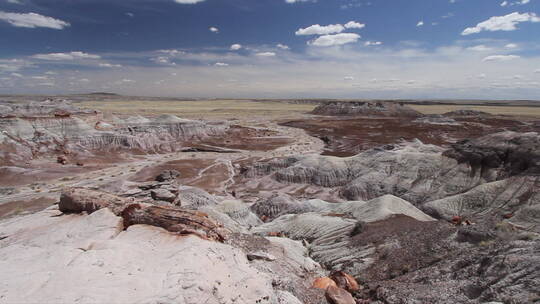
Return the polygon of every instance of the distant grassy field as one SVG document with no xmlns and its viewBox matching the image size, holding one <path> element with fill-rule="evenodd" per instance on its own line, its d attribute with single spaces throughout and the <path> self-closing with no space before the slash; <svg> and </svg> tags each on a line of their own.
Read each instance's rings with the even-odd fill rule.
<svg viewBox="0 0 540 304">
<path fill-rule="evenodd" d="M 418 111 L 424 114 L 441 114 L 452 111 L 460 109 L 467 109 L 476 110 L 498 115 L 528 116 L 533 117 L 540 117 L 540 107 L 504 106 L 478 106 L 456 105 L 408 105 Z"/>
<path fill-rule="evenodd" d="M 148 101 L 142 100 L 120 100 L 106 101 L 89 101 L 81 102 L 78 106 L 99 110 L 105 113 L 134 114 L 148 115 L 171 114 L 187 118 L 214 119 L 230 119 L 234 118 L 245 119 L 260 117 L 270 117 L 274 118 L 281 117 L 293 117 L 310 111 L 314 109 L 316 105 L 304 104 L 294 104 L 275 101 L 257 101 L 257 102 L 246 100 L 214 100 L 180 101 L 152 100 Z"/>
</svg>

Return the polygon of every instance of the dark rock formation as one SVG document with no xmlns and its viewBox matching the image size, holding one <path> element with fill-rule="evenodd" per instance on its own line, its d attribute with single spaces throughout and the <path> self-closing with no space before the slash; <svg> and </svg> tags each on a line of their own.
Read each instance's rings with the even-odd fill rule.
<svg viewBox="0 0 540 304">
<path fill-rule="evenodd" d="M 453 158 L 461 162 L 466 162 L 476 169 L 484 171 L 494 169 L 498 170 L 499 178 L 502 178 L 519 174 L 540 174 L 540 136 L 537 132 L 521 133 L 508 131 L 506 132 L 498 133 L 471 140 L 465 140 L 452 145 L 452 149 L 444 153 L 445 156 Z"/>
</svg>

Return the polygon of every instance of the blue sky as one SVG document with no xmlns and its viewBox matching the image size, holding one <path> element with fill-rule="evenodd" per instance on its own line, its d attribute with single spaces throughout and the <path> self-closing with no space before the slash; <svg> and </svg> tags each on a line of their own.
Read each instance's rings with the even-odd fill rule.
<svg viewBox="0 0 540 304">
<path fill-rule="evenodd" d="M 540 99 L 540 0 L 316 0 L 105 0 L 0 0 L 0 94 L 23 93 L 71 93 L 105 91 L 137 95 L 198 97 L 295 98 L 304 97 L 345 98 L 451 98 Z"/>
</svg>

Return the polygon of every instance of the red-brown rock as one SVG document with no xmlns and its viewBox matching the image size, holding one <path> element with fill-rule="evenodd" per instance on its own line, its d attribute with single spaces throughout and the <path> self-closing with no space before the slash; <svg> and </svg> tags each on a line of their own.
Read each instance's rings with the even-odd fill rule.
<svg viewBox="0 0 540 304">
<path fill-rule="evenodd" d="M 455 225 L 461 225 L 461 224 L 463 220 L 461 216 L 453 216 L 451 220 L 451 222 Z"/>
<path fill-rule="evenodd" d="M 356 304 L 356 302 L 350 293 L 342 288 L 330 286 L 326 291 L 325 296 L 329 304 Z"/>
<path fill-rule="evenodd" d="M 316 279 L 315 279 L 312 285 L 313 288 L 322 289 L 326 290 L 329 287 L 337 287 L 337 285 L 335 281 L 328 277 L 321 277 Z"/>
<path fill-rule="evenodd" d="M 515 215 L 512 213 L 506 213 L 508 214 L 504 214 L 503 217 L 505 219 L 509 219 L 513 217 Z"/>
<path fill-rule="evenodd" d="M 61 155 L 57 157 L 57 163 L 64 165 L 66 165 L 68 160 L 67 161 L 67 157 L 63 155 Z"/>
<path fill-rule="evenodd" d="M 337 271 L 330 275 L 331 279 L 336 282 L 337 286 L 351 292 L 359 291 L 360 287 L 355 278 L 348 274 L 342 271 Z"/>
</svg>

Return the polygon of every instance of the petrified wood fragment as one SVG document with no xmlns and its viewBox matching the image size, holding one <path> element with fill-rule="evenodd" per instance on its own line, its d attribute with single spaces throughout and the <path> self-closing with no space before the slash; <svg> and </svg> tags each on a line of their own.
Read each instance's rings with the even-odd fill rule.
<svg viewBox="0 0 540 304">
<path fill-rule="evenodd" d="M 163 228 L 171 232 L 182 234 L 194 234 L 202 238 L 223 242 L 228 232 L 220 224 L 216 223 L 208 217 L 208 215 L 197 211 L 187 210 L 174 206 L 155 206 L 137 202 L 133 199 L 122 198 L 114 195 L 98 191 L 79 188 L 71 188 L 63 191 L 60 201 L 59 206 L 60 211 L 68 213 L 77 213 L 86 212 L 91 213 L 104 208 L 108 208 L 115 214 L 122 217 L 124 221 L 124 227 L 126 228 L 132 225 L 143 224 L 150 225 Z"/>
</svg>

